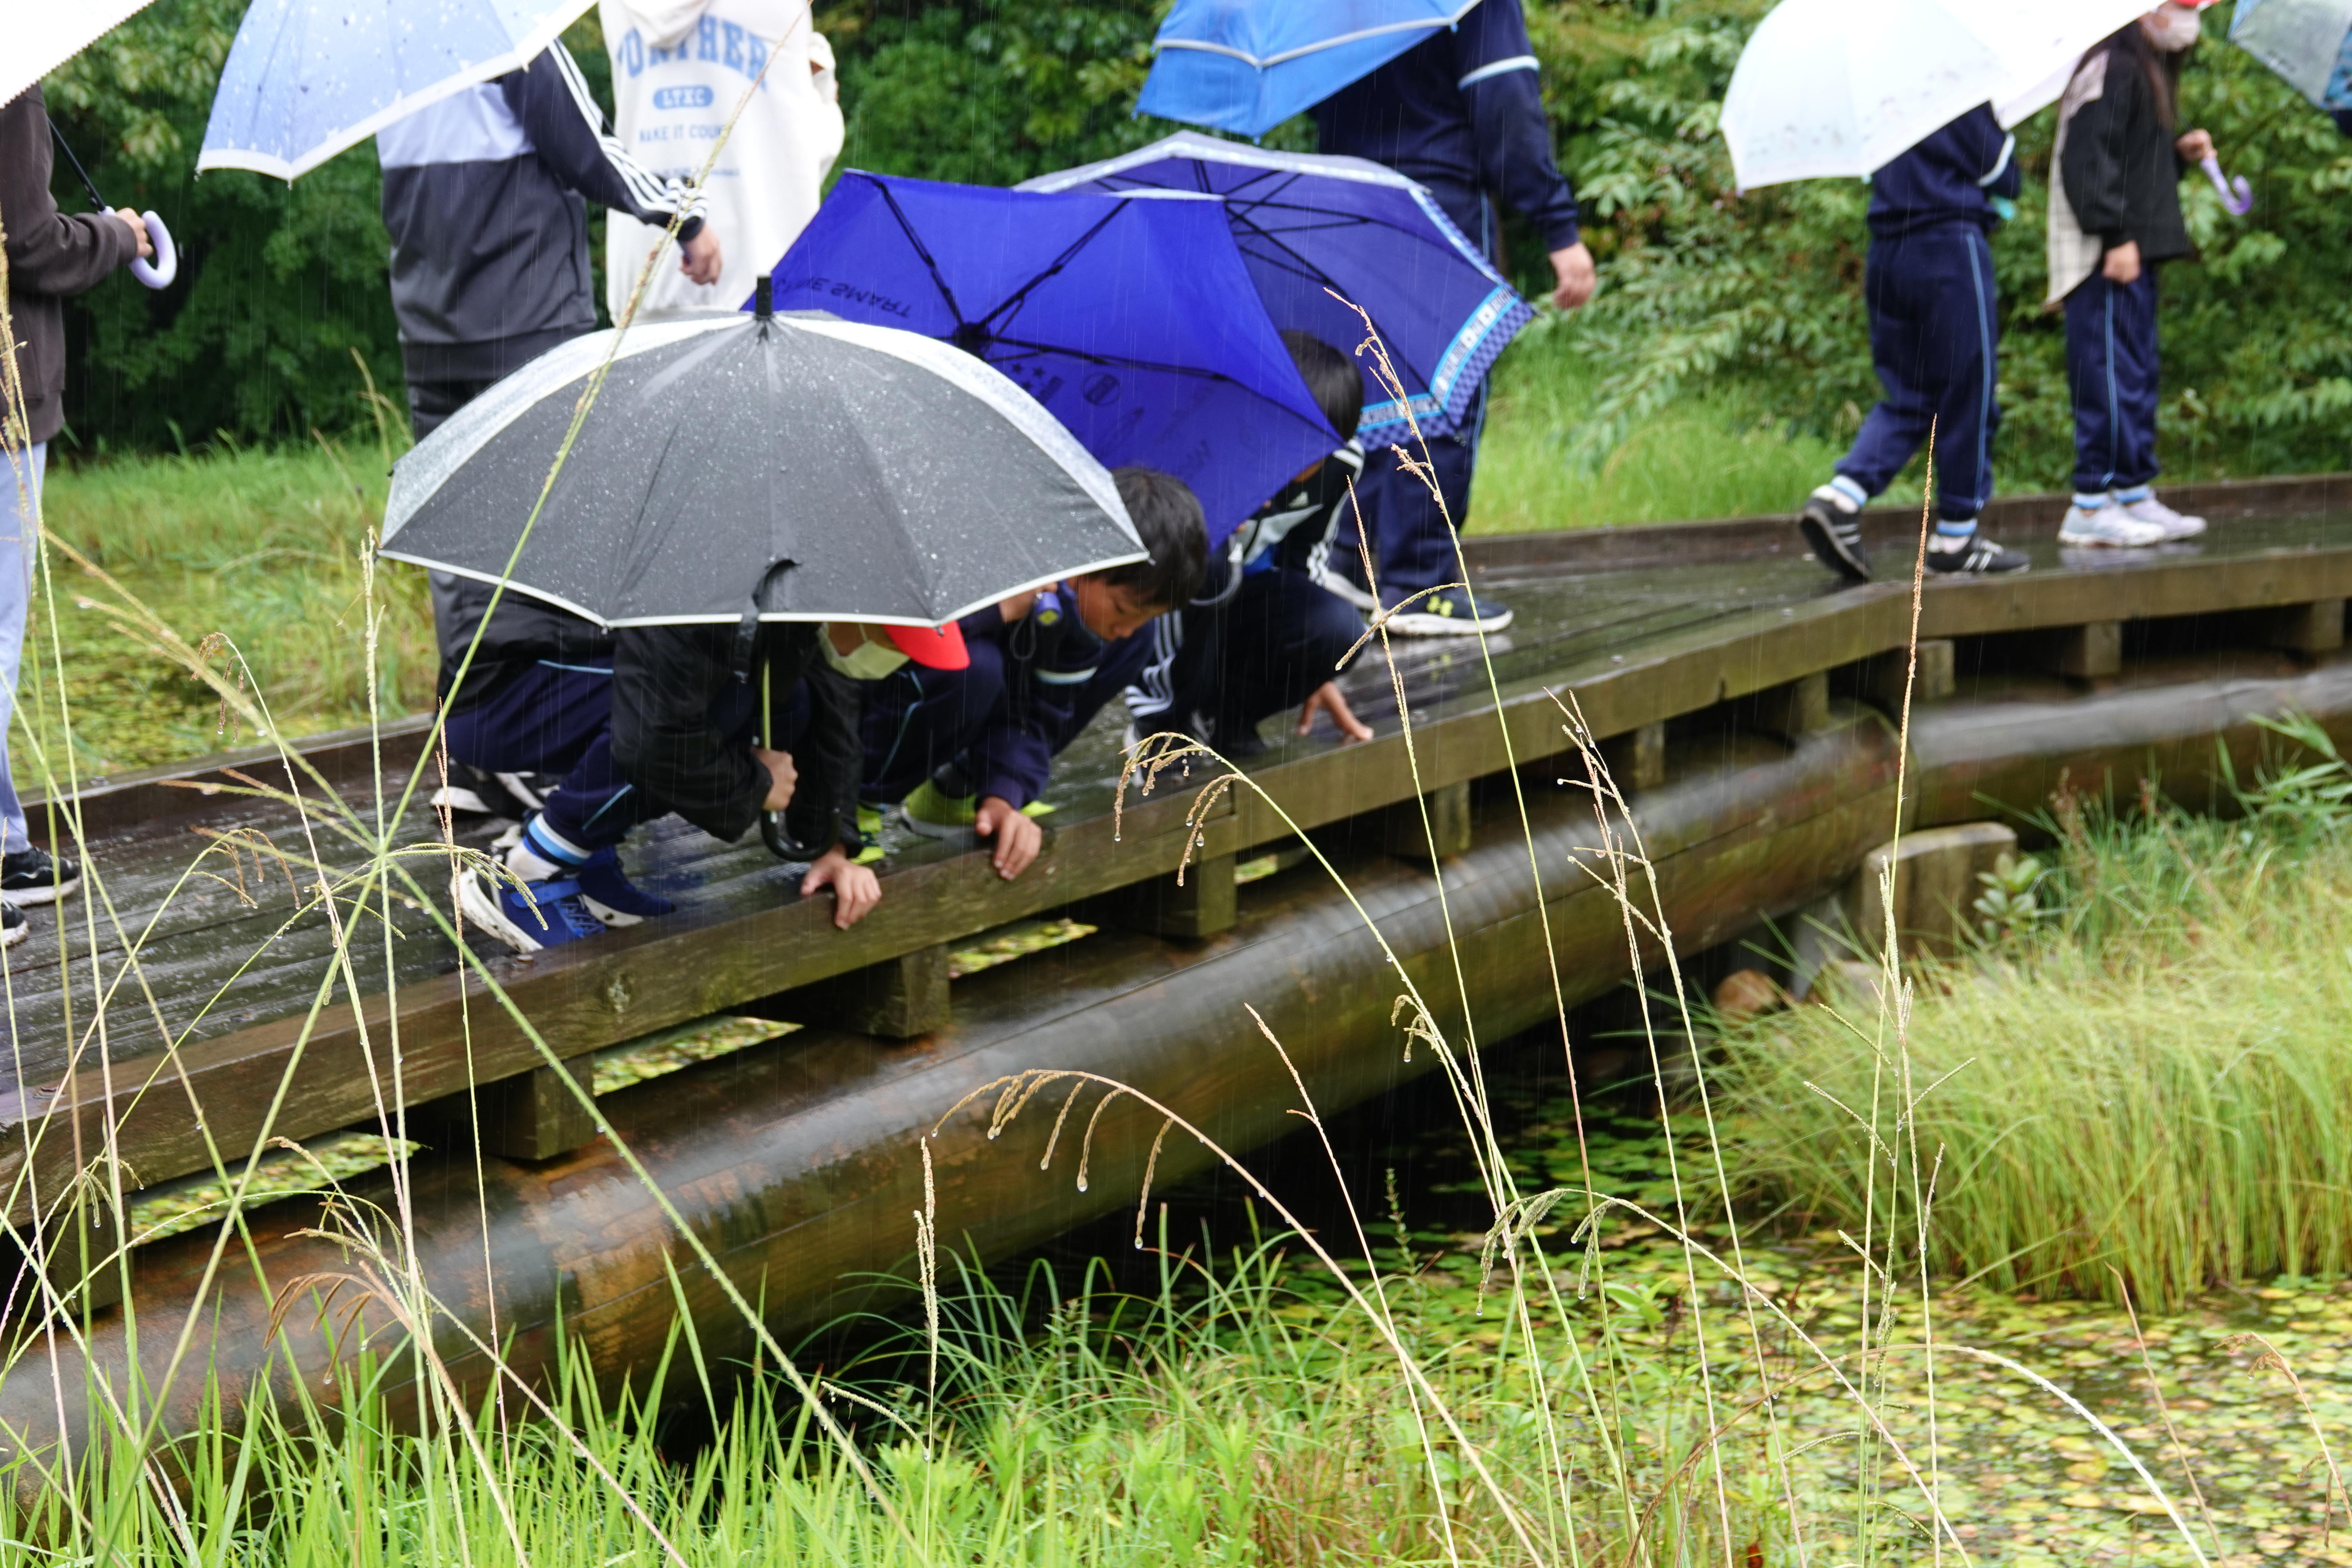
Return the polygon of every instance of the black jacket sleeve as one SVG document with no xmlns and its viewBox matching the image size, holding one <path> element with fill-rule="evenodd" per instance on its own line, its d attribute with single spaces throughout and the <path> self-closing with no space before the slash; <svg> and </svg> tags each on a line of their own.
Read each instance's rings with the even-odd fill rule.
<svg viewBox="0 0 2352 1568">
<path fill-rule="evenodd" d="M 2128 196 L 2126 168 L 2137 98 L 2147 91 L 2138 69 L 2121 49 L 2109 50 L 2101 96 L 2081 106 L 2068 125 L 2060 171 L 2066 200 L 2084 233 L 2099 237 L 2110 249 L 2134 237 L 2127 230 Z"/>
<path fill-rule="evenodd" d="M 649 226 L 665 226 L 682 207 L 689 212 L 677 235 L 682 241 L 697 237 L 703 222 L 699 196 L 689 204 L 682 183 L 659 179 L 635 162 L 604 127 L 603 116 L 575 61 L 559 41 L 524 68 L 499 79 L 499 86 L 509 106 L 530 136 L 540 157 L 566 186 L 591 201 L 625 213 Z"/>
<path fill-rule="evenodd" d="M 795 842 L 822 850 L 840 844 L 854 852 L 863 842 L 856 826 L 856 789 L 864 760 L 860 737 L 861 698 L 858 682 L 826 666 L 820 657 L 801 678 L 811 702 L 807 725 L 791 749 L 798 776 L 793 797 L 786 815 L 786 827 Z"/>
<path fill-rule="evenodd" d="M 1496 194 L 1537 229 L 1548 251 L 1576 245 L 1580 237 L 1579 215 L 1572 190 L 1554 161 L 1549 122 L 1541 100 L 1537 65 L 1519 0 L 1482 0 L 1454 28 L 1457 83 L 1469 113 L 1481 186 Z"/>
<path fill-rule="evenodd" d="M 687 626 L 624 626 L 614 639 L 612 728 L 614 762 L 625 778 L 712 836 L 732 841 L 757 823 L 771 781 L 746 744 L 719 731 L 712 710 L 734 678 L 730 654 L 732 628 Z"/>
</svg>

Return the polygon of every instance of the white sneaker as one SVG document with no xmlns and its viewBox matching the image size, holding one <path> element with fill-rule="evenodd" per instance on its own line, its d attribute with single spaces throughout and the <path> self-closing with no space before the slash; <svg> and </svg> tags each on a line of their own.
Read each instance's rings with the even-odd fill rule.
<svg viewBox="0 0 2352 1568">
<path fill-rule="evenodd" d="M 2059 542 L 2063 546 L 2146 547 L 2163 542 L 2167 536 L 2162 525 L 2137 520 L 2118 505 L 2111 503 L 2087 508 L 2071 504 L 2060 529 Z"/>
<path fill-rule="evenodd" d="M 2125 515 L 2137 521 L 2156 526 L 2163 530 L 2162 538 L 2164 542 L 2182 541 L 2199 536 L 2206 531 L 2207 521 L 2203 517 L 2182 514 L 2159 500 L 2151 493 L 2131 502 L 2114 501 Z"/>
</svg>

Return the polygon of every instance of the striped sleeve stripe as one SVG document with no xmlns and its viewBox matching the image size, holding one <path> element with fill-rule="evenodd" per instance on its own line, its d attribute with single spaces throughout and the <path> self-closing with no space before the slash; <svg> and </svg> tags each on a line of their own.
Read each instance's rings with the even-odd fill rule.
<svg viewBox="0 0 2352 1568">
<path fill-rule="evenodd" d="M 557 64 L 560 74 L 608 163 L 628 189 L 638 206 L 648 211 L 677 212 L 683 210 L 682 188 L 658 179 L 630 156 L 617 139 L 606 132 L 603 116 L 580 69 L 568 50 L 558 46 L 548 52 Z"/>
<path fill-rule="evenodd" d="M 1531 54 L 1496 61 L 1475 69 L 1460 79 L 1457 83 L 1457 89 L 1465 89 L 1480 81 L 1512 71 L 1522 70 L 1535 71 L 1539 69 L 1539 61 Z"/>
</svg>

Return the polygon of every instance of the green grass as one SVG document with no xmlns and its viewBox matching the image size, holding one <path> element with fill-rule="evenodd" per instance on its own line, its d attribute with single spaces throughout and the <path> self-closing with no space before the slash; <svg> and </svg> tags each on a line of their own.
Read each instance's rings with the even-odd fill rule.
<svg viewBox="0 0 2352 1568">
<path fill-rule="evenodd" d="M 379 522 L 386 484 L 384 454 L 373 443 L 124 458 L 51 472 L 43 499 L 48 536 L 81 552 L 194 647 L 215 638 L 208 654 L 224 671 L 243 664 L 289 735 L 365 723 L 371 686 L 385 716 L 419 710 L 430 702 L 435 668 L 422 574 L 389 563 L 377 571 L 377 604 L 384 612 L 373 674 L 363 629 L 362 554 Z M 54 773 L 65 773 L 58 675 L 60 651 L 78 773 L 85 778 L 246 743 L 203 685 L 100 606 L 121 603 L 119 594 L 52 549 L 56 642 L 46 605 L 37 604 L 16 732 L 37 736 Z M 16 746 L 19 784 L 34 782 L 33 750 Z"/>
<path fill-rule="evenodd" d="M 2344 1049 L 2342 1020 L 2352 1012 L 2352 830 L 2342 807 L 2347 776 L 2331 752 L 2261 792 L 2242 822 L 2189 817 L 2152 796 L 2123 810 L 2065 795 L 2054 810 L 2057 846 L 2029 914 L 1979 954 L 1919 967 L 1906 1030 L 1814 1007 L 1769 1017 L 1728 1041 L 1721 1082 L 1745 1124 L 1732 1158 L 1748 1189 L 1790 1205 L 1807 1221 L 1852 1228 L 1872 1209 L 1901 1229 L 1916 1204 L 1891 1164 L 1910 1138 L 1939 1165 L 1926 1243 L 1928 1265 L 1941 1276 L 1979 1275 L 1992 1286 L 2116 1300 L 2125 1280 L 2141 1304 L 2171 1309 L 2209 1289 L 2280 1274 L 2336 1276 L 2352 1270 L 2352 1054 Z"/>
<path fill-rule="evenodd" d="M 1733 397 L 1708 394 L 1685 400 L 1634 433 L 1600 465 L 1580 465 L 1568 457 L 1574 423 L 1599 378 L 1556 331 L 1532 334 L 1504 354 L 1493 377 L 1493 401 L 1481 447 L 1467 531 L 1485 534 L 1769 513 L 1788 513 L 1830 474 L 1844 446 L 1811 435 L 1788 435 L 1756 409 Z M 1918 486 L 1906 478 L 1885 500 L 1917 504 Z"/>
</svg>

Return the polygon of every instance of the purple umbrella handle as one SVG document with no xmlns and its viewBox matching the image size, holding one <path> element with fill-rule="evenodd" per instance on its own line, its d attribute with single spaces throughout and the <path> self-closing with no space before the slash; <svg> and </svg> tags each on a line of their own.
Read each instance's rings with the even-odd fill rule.
<svg viewBox="0 0 2352 1568">
<path fill-rule="evenodd" d="M 2200 160 L 2200 165 L 2216 190 L 2225 209 L 2233 216 L 2242 216 L 2250 212 L 2252 203 L 2251 185 L 2244 176 L 2238 176 L 2233 180 L 2225 177 L 2216 156 L 2208 156 Z"/>
</svg>

